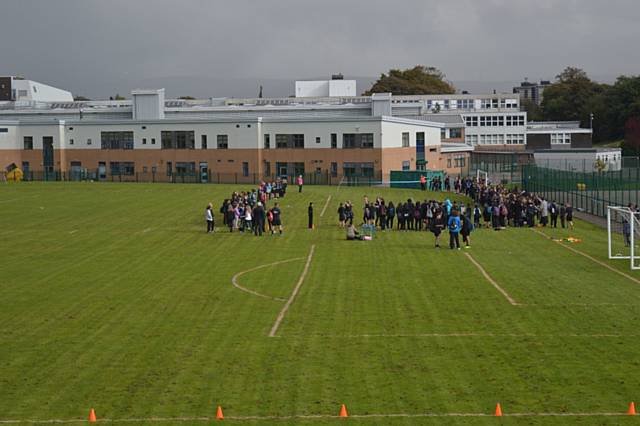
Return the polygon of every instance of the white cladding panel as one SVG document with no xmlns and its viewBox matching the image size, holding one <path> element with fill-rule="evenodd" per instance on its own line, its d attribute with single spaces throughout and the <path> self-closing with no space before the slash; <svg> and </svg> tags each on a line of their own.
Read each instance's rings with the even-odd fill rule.
<svg viewBox="0 0 640 426">
<path fill-rule="evenodd" d="M 356 89 L 356 80 L 329 80 L 329 97 L 348 97 L 357 96 Z"/>
<path fill-rule="evenodd" d="M 425 146 L 439 146 L 441 143 L 441 129 L 437 127 L 432 127 L 400 123 L 388 122 L 382 121 L 382 148 L 398 148 L 402 147 L 402 133 L 408 132 L 409 134 L 410 147 L 416 147 L 416 133 L 421 132 L 425 132 Z"/>
<path fill-rule="evenodd" d="M 15 91 L 16 99 L 18 101 L 59 102 L 73 102 L 73 96 L 70 92 L 30 80 L 20 80 L 12 79 L 12 87 Z"/>
<path fill-rule="evenodd" d="M 374 148 L 381 148 L 381 125 L 379 121 L 345 122 L 336 121 L 334 122 L 301 122 L 275 123 L 263 122 L 262 127 L 261 144 L 265 134 L 270 134 L 270 146 L 273 150 L 276 146 L 276 134 L 304 134 L 305 145 L 305 149 L 324 148 L 331 148 L 331 133 L 337 134 L 337 145 L 338 149 L 342 148 L 342 135 L 346 133 L 372 133 L 374 141 Z M 316 138 L 320 138 L 320 143 L 316 142 Z"/>
<path fill-rule="evenodd" d="M 295 97 L 346 97 L 356 96 L 356 80 L 318 80 L 316 81 L 295 81 Z"/>
<path fill-rule="evenodd" d="M 133 102 L 133 120 L 151 120 L 164 119 L 164 109 L 165 105 L 164 98 L 164 89 L 159 89 L 159 90 L 139 92 L 132 92 Z"/>
</svg>

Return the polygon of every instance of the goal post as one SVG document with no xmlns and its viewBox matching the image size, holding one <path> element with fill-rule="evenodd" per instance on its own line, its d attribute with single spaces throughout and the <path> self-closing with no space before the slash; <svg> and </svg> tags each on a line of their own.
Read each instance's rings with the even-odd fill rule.
<svg viewBox="0 0 640 426">
<path fill-rule="evenodd" d="M 631 270 L 640 270 L 640 249 L 636 246 L 640 239 L 640 212 L 631 209 L 627 207 L 607 206 L 607 221 L 608 259 L 629 259 Z"/>
<path fill-rule="evenodd" d="M 481 182 L 481 179 L 483 179 L 485 184 L 489 184 L 489 176 L 487 171 L 484 171 L 480 169 L 477 169 L 476 172 L 476 182 Z"/>
</svg>

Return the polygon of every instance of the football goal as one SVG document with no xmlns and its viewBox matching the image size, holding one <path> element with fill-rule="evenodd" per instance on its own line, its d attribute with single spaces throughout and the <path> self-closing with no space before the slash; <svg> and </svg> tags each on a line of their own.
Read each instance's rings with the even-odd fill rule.
<svg viewBox="0 0 640 426">
<path fill-rule="evenodd" d="M 609 259 L 628 259 L 632 270 L 640 270 L 640 249 L 637 244 L 640 242 L 640 212 L 631 210 L 630 208 L 625 207 L 607 206 L 608 253 Z"/>
<path fill-rule="evenodd" d="M 489 177 L 488 172 L 478 169 L 476 172 L 476 182 L 484 182 L 485 184 L 489 184 Z"/>
</svg>

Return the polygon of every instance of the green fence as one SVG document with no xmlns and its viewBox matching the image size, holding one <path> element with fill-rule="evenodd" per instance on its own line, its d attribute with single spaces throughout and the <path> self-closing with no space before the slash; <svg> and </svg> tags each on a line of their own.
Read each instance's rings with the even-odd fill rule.
<svg viewBox="0 0 640 426">
<path fill-rule="evenodd" d="M 541 195 L 548 199 L 572 204 L 577 210 L 602 217 L 606 216 L 606 206 L 625 206 L 629 204 L 638 204 L 640 199 L 640 167 L 624 167 L 617 171 L 596 172 L 584 173 L 546 168 L 533 165 L 524 165 L 522 169 L 522 185 L 525 190 Z"/>
<path fill-rule="evenodd" d="M 441 181 L 444 181 L 445 176 L 443 171 L 425 170 L 427 171 L 390 171 L 390 186 L 393 188 L 413 188 L 417 189 L 421 187 L 419 183 L 421 176 L 425 176 L 427 180 L 427 188 L 433 179 L 440 178 Z"/>
</svg>

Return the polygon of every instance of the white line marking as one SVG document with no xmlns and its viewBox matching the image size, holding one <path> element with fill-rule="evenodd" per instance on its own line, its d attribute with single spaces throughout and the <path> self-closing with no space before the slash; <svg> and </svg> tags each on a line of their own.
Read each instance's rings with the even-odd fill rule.
<svg viewBox="0 0 640 426">
<path fill-rule="evenodd" d="M 451 412 L 449 413 L 383 413 L 361 414 L 349 414 L 350 418 L 409 418 L 432 417 L 436 418 L 453 417 L 495 417 L 489 413 L 459 413 Z M 502 417 L 606 417 L 629 416 L 624 412 L 549 412 L 543 413 L 528 412 L 524 413 L 504 413 Z M 118 419 L 98 418 L 98 422 L 111 423 L 131 423 L 154 422 L 208 422 L 215 421 L 215 417 L 150 417 L 148 418 L 122 418 Z M 252 420 L 268 420 L 325 419 L 336 419 L 341 417 L 334 415 L 321 414 L 313 415 L 306 415 L 302 415 L 268 416 L 225 416 L 225 420 L 245 421 Z M 0 424 L 38 423 L 42 424 L 63 423 L 86 423 L 87 419 L 47 419 L 41 420 L 29 419 L 21 420 L 7 419 L 0 420 Z"/>
<path fill-rule="evenodd" d="M 323 217 L 327 208 L 332 197 L 333 196 L 329 195 L 323 209 L 320 214 L 320 217 Z"/>
<path fill-rule="evenodd" d="M 583 256 L 600 265 L 640 285 L 640 280 L 637 279 L 613 267 L 608 264 L 597 259 L 585 253 L 558 241 L 555 241 L 554 239 L 543 232 L 532 228 L 532 231 L 548 239 L 573 252 Z"/>
<path fill-rule="evenodd" d="M 338 339 L 345 338 L 453 338 L 476 337 L 490 337 L 503 338 L 507 337 L 520 338 L 595 338 L 621 338 L 640 337 L 640 334 L 577 334 L 573 333 L 559 334 L 543 334 L 523 333 L 519 334 L 513 333 L 472 333 L 434 333 L 412 334 L 372 334 L 350 335 L 331 335 L 317 334 L 300 336 L 286 335 L 280 337 L 295 338 L 312 336 L 317 337 Z"/>
<path fill-rule="evenodd" d="M 298 292 L 305 278 L 309 268 L 314 252 L 315 248 L 315 244 L 311 246 L 310 250 L 305 266 L 301 275 L 291 295 L 282 309 L 279 314 L 274 324 L 269 333 L 269 337 L 275 337 L 280 324 Z"/>
<path fill-rule="evenodd" d="M 262 265 L 252 268 L 248 270 L 242 271 L 233 276 L 231 281 L 234 287 L 238 288 L 240 290 L 256 296 L 272 300 L 275 300 L 285 302 L 286 300 L 282 298 L 268 296 L 246 288 L 238 284 L 238 278 L 243 275 L 263 268 L 300 260 L 304 260 L 303 256 L 298 258 L 295 258 L 271 263 Z"/>
<path fill-rule="evenodd" d="M 78 230 L 73 230 L 68 233 L 71 235 L 72 235 L 78 232 Z"/>
<path fill-rule="evenodd" d="M 519 304 L 503 289 L 498 284 L 472 256 L 468 253 L 464 253 L 468 258 L 491 284 L 508 300 L 510 304 L 514 306 L 518 306 Z"/>
<path fill-rule="evenodd" d="M 153 229 L 151 228 L 147 228 L 143 230 L 142 233 L 146 233 L 151 231 Z"/>
</svg>

